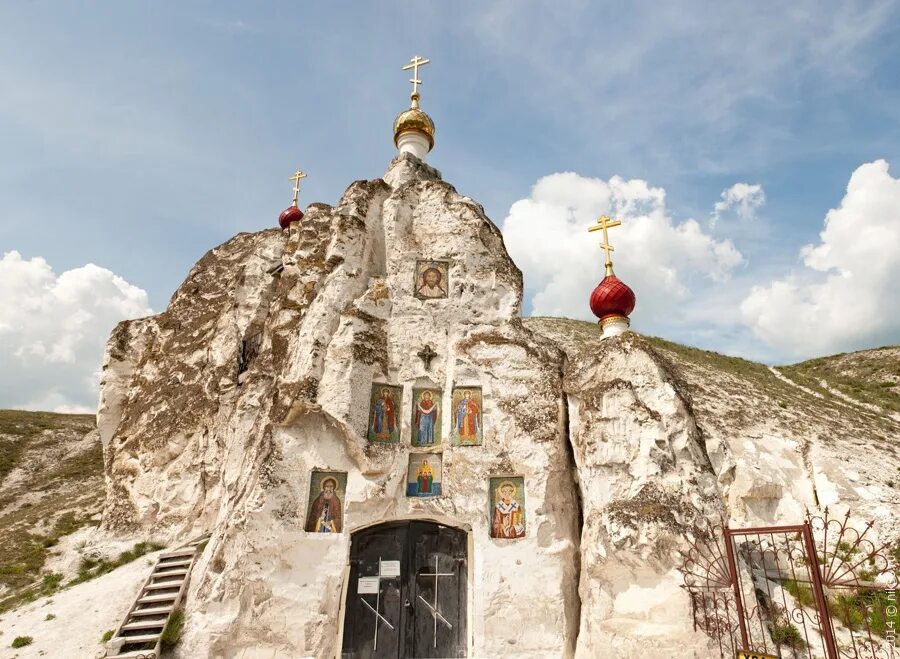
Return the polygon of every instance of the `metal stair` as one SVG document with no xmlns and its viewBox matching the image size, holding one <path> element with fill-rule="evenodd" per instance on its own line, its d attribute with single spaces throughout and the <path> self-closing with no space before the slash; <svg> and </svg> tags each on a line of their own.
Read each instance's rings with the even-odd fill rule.
<svg viewBox="0 0 900 659">
<path fill-rule="evenodd" d="M 148 578 L 141 588 L 135 600 L 115 634 L 106 644 L 106 657 L 118 659 L 159 659 L 161 635 L 173 612 L 180 608 L 187 593 L 191 569 L 199 553 L 198 547 L 207 540 L 209 536 L 203 536 L 178 549 L 160 555 Z"/>
</svg>

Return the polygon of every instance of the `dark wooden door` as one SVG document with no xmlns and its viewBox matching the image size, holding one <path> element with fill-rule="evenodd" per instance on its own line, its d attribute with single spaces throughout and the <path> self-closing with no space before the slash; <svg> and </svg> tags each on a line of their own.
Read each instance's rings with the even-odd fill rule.
<svg viewBox="0 0 900 659">
<path fill-rule="evenodd" d="M 466 625 L 467 537 L 463 531 L 431 522 L 413 521 L 384 524 L 353 534 L 351 546 L 350 573 L 345 611 L 342 657 L 346 659 L 400 659 L 450 657 L 465 657 L 467 652 Z"/>
</svg>

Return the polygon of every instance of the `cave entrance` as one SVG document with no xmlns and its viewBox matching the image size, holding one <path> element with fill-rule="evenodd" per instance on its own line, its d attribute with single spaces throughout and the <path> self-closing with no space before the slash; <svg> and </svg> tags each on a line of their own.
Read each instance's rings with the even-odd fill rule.
<svg viewBox="0 0 900 659">
<path fill-rule="evenodd" d="M 349 577 L 344 613 L 342 659 L 400 659 L 416 657 L 467 657 L 466 624 L 468 540 L 465 531 L 430 521 L 410 520 L 369 527 L 352 534 Z"/>
</svg>

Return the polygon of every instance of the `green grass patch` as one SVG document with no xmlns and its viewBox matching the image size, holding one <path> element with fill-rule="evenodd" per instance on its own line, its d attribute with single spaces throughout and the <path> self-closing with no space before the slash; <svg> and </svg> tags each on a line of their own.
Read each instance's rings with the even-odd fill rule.
<svg viewBox="0 0 900 659">
<path fill-rule="evenodd" d="M 20 526 L 6 531 L 0 548 L 4 550 L 0 555 L 0 583 L 12 589 L 21 588 L 32 584 L 39 576 L 47 557 L 48 549 L 56 545 L 61 537 L 68 535 L 88 523 L 90 519 L 78 517 L 74 512 L 67 512 L 59 517 L 48 535 L 35 534 Z M 41 584 L 42 594 L 52 594 L 47 589 L 51 584 L 45 575 Z M 0 613 L 5 609 L 0 601 Z"/>
<path fill-rule="evenodd" d="M 805 648 L 807 644 L 803 636 L 797 628 L 792 624 L 783 620 L 774 622 L 771 628 L 771 636 L 773 641 L 776 645 L 789 647 L 795 650 L 799 650 Z"/>
<path fill-rule="evenodd" d="M 45 616 L 45 621 L 50 621 L 55 619 L 56 618 L 55 614 L 49 613 Z"/>
<path fill-rule="evenodd" d="M 109 641 L 113 636 L 115 632 L 115 630 L 107 630 L 103 635 L 101 639 L 101 643 L 105 643 Z"/>
<path fill-rule="evenodd" d="M 851 591 L 828 595 L 828 607 L 833 617 L 837 619 L 846 628 L 855 631 L 869 629 L 872 633 L 884 638 L 900 629 L 900 613 L 896 604 L 896 599 L 890 599 L 888 590 L 869 590 Z"/>
<path fill-rule="evenodd" d="M 161 648 L 164 651 L 171 650 L 179 642 L 182 632 L 184 624 L 184 610 L 180 608 L 172 612 L 160 638 Z"/>
<path fill-rule="evenodd" d="M 815 606 L 815 598 L 812 592 L 811 588 L 808 584 L 789 579 L 781 582 L 781 586 L 796 600 L 799 605 L 806 607 L 811 607 Z"/>
<path fill-rule="evenodd" d="M 21 648 L 33 644 L 33 637 L 29 636 L 18 636 L 12 641 L 11 646 L 13 648 Z"/>
<path fill-rule="evenodd" d="M 108 573 L 121 566 L 131 562 L 144 555 L 164 548 L 166 546 L 151 542 L 139 542 L 134 545 L 132 549 L 122 552 L 114 559 L 86 556 L 82 557 L 77 576 L 66 585 L 70 586 L 85 582 Z"/>
</svg>

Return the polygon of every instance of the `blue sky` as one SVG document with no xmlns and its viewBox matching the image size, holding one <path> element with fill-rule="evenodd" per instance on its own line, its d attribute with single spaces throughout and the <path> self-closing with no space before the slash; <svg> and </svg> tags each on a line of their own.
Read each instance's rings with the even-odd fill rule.
<svg viewBox="0 0 900 659">
<path fill-rule="evenodd" d="M 805 271 L 800 249 L 819 243 L 826 213 L 842 204 L 851 175 L 865 164 L 881 160 L 900 169 L 900 3 L 589 3 L 585 2 L 415 3 L 71 3 L 34 1 L 0 4 L 0 88 L 0 254 L 16 250 L 25 263 L 40 257 L 56 275 L 94 263 L 147 293 L 146 305 L 158 312 L 201 254 L 234 234 L 273 226 L 291 197 L 287 176 L 298 166 L 308 172 L 301 202 L 336 202 L 351 180 L 380 176 L 394 153 L 390 123 L 408 100 L 407 74 L 399 69 L 415 52 L 433 60 L 423 72 L 423 106 L 437 123 L 437 145 L 428 158 L 459 191 L 482 202 L 494 222 L 503 226 L 515 202 L 529 199 L 541 178 L 568 171 L 590 180 L 639 180 L 665 192 L 664 213 L 674 227 L 694 218 L 711 238 L 733 244 L 743 260 L 731 268 L 727 285 L 699 278 L 680 299 L 692 309 L 705 300 L 748 297 L 751 288 L 791 278 L 822 286 L 826 270 Z M 722 308 L 718 317 L 743 313 L 746 322 L 690 321 L 703 313 L 639 317 L 648 333 L 773 361 L 803 356 L 798 348 L 768 337 L 752 311 Z M 708 226 L 721 192 L 740 182 L 761 186 L 766 200 L 747 217 Z M 862 347 L 870 341 L 900 342 L 900 321 L 874 333 L 839 338 L 821 349 Z M 525 268 L 528 311 L 545 281 Z M 30 403 L 16 398 L 11 384 L 0 381 L 0 405 Z M 628 273 L 628 257 L 621 253 L 622 277 Z M 539 235 L 541 224 L 519 226 Z M 888 204 L 886 227 L 896 219 Z"/>
</svg>

